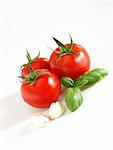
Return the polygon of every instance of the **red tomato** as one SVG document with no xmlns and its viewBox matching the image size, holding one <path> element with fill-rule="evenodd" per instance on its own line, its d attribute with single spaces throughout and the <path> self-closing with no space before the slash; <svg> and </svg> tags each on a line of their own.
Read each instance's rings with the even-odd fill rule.
<svg viewBox="0 0 113 150">
<path fill-rule="evenodd" d="M 31 66 L 34 70 L 41 69 L 49 69 L 49 60 L 46 58 L 37 58 L 37 59 L 29 64 L 24 65 L 23 69 L 22 67 L 21 75 L 23 76 L 29 73 L 30 73 L 28 67 L 29 66 Z"/>
<path fill-rule="evenodd" d="M 50 68 L 49 61 L 47 58 L 39 58 L 39 54 L 36 58 L 32 59 L 31 58 L 31 57 L 29 53 L 28 52 L 27 50 L 27 58 L 29 62 L 27 64 L 23 65 L 25 67 L 22 68 L 21 75 L 23 76 L 31 72 L 29 71 L 28 66 L 31 66 L 34 70 L 41 69 L 49 69 Z"/>
<path fill-rule="evenodd" d="M 67 76 L 73 79 L 75 79 L 79 77 L 79 76 L 83 74 L 87 71 L 89 70 L 90 64 L 90 59 L 88 54 L 86 50 L 81 46 L 77 44 L 75 44 L 72 42 L 72 38 L 70 36 L 71 40 L 71 44 L 68 44 L 64 45 L 60 42 L 54 38 L 54 39 L 58 45 L 59 47 L 54 51 L 53 52 L 51 56 L 49 61 L 51 69 L 53 70 L 53 72 L 57 74 L 60 78 L 63 77 Z"/>
<path fill-rule="evenodd" d="M 42 108 L 49 107 L 51 103 L 55 102 L 57 101 L 59 96 L 61 92 L 61 85 L 58 77 L 53 73 L 47 70 L 41 69 L 36 71 L 37 75 L 39 74 L 38 78 L 37 78 L 33 80 L 33 78 L 32 79 L 30 74 L 29 78 L 30 77 L 30 78 L 27 80 L 24 82 L 29 82 L 31 83 L 23 83 L 21 87 L 21 94 L 25 102 L 34 107 Z M 43 70 L 43 72 L 40 76 L 40 74 Z M 33 77 L 33 73 L 32 72 L 32 77 Z M 34 76 L 35 77 L 36 73 Z M 30 79 L 31 78 L 31 82 L 30 80 Z M 34 85 L 33 83 L 34 81 Z M 28 79 L 28 76 L 27 77 Z"/>
</svg>

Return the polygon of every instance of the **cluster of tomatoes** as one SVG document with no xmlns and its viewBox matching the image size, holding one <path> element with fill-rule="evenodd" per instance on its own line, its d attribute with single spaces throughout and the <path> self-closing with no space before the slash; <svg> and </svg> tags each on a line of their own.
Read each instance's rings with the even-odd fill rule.
<svg viewBox="0 0 113 150">
<path fill-rule="evenodd" d="M 34 107 L 42 108 L 49 107 L 51 103 L 56 102 L 61 93 L 61 84 L 60 79 L 63 77 L 69 77 L 73 79 L 74 80 L 78 78 L 81 75 L 88 71 L 90 66 L 90 61 L 89 56 L 86 50 L 80 45 L 73 43 L 71 36 L 70 35 L 71 43 L 69 44 L 63 44 L 59 41 L 57 39 L 53 38 L 57 44 L 59 46 L 52 53 L 50 57 L 50 59 L 45 58 L 41 58 L 38 56 L 33 59 L 32 59 L 30 55 L 27 50 L 27 55 L 28 63 L 24 65 L 23 66 L 21 72 L 21 76 L 20 76 L 22 84 L 21 87 L 21 95 L 25 102 Z"/>
</svg>

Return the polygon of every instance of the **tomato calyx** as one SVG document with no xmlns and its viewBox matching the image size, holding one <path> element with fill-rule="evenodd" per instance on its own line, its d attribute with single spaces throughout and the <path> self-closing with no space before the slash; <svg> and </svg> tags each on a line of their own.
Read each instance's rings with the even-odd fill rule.
<svg viewBox="0 0 113 150">
<path fill-rule="evenodd" d="M 30 74 L 29 75 L 19 76 L 17 76 L 25 81 L 19 81 L 24 84 L 29 84 L 31 87 L 34 83 L 35 85 L 36 80 L 42 75 L 47 74 L 49 73 L 44 71 L 39 71 L 37 74 L 31 66 L 28 66 L 29 70 L 30 70 Z"/>
<path fill-rule="evenodd" d="M 26 53 L 26 56 L 28 61 L 29 62 L 23 65 L 22 64 L 22 68 L 24 66 L 26 66 L 32 63 L 33 62 L 35 62 L 38 57 L 39 59 L 40 53 L 40 51 L 39 51 L 37 56 L 36 57 L 32 59 L 30 54 L 26 48 L 27 55 Z"/>
<path fill-rule="evenodd" d="M 55 38 L 53 37 L 54 40 L 57 44 L 60 50 L 61 51 L 56 51 L 55 49 L 55 53 L 59 54 L 60 55 L 58 59 L 57 58 L 57 62 L 62 56 L 69 54 L 74 54 L 78 55 L 78 52 L 74 52 L 72 51 L 73 41 L 71 36 L 69 33 L 69 35 L 71 42 L 69 46 L 70 47 L 65 46 L 65 45 Z"/>
</svg>

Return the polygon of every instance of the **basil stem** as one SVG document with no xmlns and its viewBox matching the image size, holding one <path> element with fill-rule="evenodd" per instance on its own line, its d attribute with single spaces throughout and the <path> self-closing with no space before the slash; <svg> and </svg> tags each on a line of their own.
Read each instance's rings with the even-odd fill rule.
<svg viewBox="0 0 113 150">
<path fill-rule="evenodd" d="M 69 110 L 74 111 L 79 108 L 83 101 L 83 97 L 82 97 L 80 89 L 79 89 L 75 87 L 71 88 L 73 87 L 71 87 L 67 89 L 65 95 L 65 101 L 67 105 L 67 108 L 68 106 Z"/>
</svg>

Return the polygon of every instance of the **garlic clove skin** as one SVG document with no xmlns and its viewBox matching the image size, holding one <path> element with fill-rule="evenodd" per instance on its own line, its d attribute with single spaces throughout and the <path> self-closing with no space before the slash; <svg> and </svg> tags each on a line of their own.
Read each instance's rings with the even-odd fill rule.
<svg viewBox="0 0 113 150">
<path fill-rule="evenodd" d="M 56 119 L 63 115 L 65 111 L 66 110 L 64 105 L 59 102 L 54 102 L 56 103 L 52 103 L 50 106 L 48 115 L 50 118 L 51 119 Z"/>
<path fill-rule="evenodd" d="M 49 118 L 44 115 L 40 113 L 35 113 L 31 118 L 31 122 L 35 127 L 42 128 L 48 125 L 49 121 L 50 121 Z"/>
</svg>

